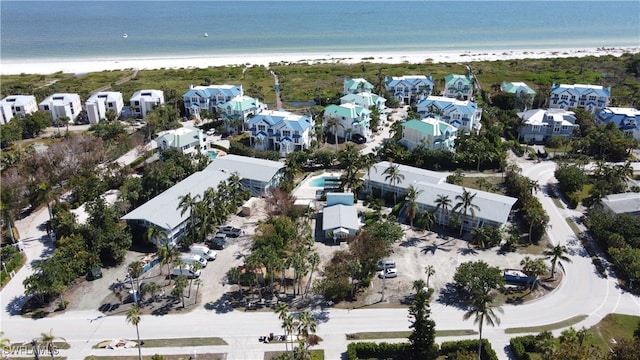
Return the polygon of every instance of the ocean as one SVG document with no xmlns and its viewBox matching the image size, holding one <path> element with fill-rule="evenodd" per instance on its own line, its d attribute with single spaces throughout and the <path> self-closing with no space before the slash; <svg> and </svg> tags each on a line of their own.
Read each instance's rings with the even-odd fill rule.
<svg viewBox="0 0 640 360">
<path fill-rule="evenodd" d="M 367 52 L 375 53 L 388 52 L 549 49 L 616 47 L 640 47 L 640 1 L 317 1 L 20 1 L 4 1 L 0 3 L 0 60 L 18 60 L 89 59 L 218 55 L 237 54 Z"/>
</svg>

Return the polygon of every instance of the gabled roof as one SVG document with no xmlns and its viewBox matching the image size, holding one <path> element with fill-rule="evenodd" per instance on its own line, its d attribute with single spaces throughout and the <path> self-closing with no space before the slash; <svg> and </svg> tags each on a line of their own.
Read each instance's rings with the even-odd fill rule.
<svg viewBox="0 0 640 360">
<path fill-rule="evenodd" d="M 456 110 L 463 114 L 472 115 L 476 112 L 477 108 L 477 104 L 474 102 L 466 100 L 464 101 L 442 96 L 428 96 L 427 98 L 419 102 L 417 106 L 420 110 L 421 108 L 428 109 L 431 105 L 442 110 L 446 113 Z"/>
<path fill-rule="evenodd" d="M 518 94 L 524 93 L 528 94 L 535 95 L 535 91 L 525 83 L 523 82 L 503 82 L 502 86 L 502 90 L 509 93 Z"/>
<path fill-rule="evenodd" d="M 190 126 L 184 126 L 184 127 L 168 131 L 156 139 L 156 142 L 160 144 L 166 141 L 167 145 L 178 148 L 196 142 L 200 142 L 200 134 L 201 130 Z"/>
<path fill-rule="evenodd" d="M 472 85 L 473 82 L 469 76 L 465 75 L 451 74 L 449 74 L 445 76 L 445 83 L 446 85 L 450 85 L 459 81 L 461 81 L 465 84 L 468 85 Z"/>
<path fill-rule="evenodd" d="M 241 179 L 248 179 L 263 182 L 267 182 L 271 181 L 278 171 L 284 167 L 284 164 L 280 162 L 230 154 L 225 156 L 218 156 L 205 168 L 205 172 L 213 171 L 212 172 L 222 171 L 229 174 L 238 173 Z"/>
<path fill-rule="evenodd" d="M 201 198 L 206 190 L 210 187 L 217 188 L 218 184 L 228 179 L 232 174 L 218 171 L 201 171 L 193 174 L 147 202 L 122 217 L 123 220 L 144 220 L 164 229 L 171 230 L 175 228 L 188 219 L 190 213 L 186 212 L 181 215 L 181 210 L 177 209 L 180 202 L 180 197 L 190 193 L 193 198 L 198 194 Z"/>
<path fill-rule="evenodd" d="M 518 117 L 524 119 L 525 124 L 530 125 L 535 125 L 552 124 L 552 122 L 560 122 L 564 125 L 575 125 L 575 112 L 557 108 L 552 108 L 550 109 L 533 109 L 517 113 Z"/>
<path fill-rule="evenodd" d="M 593 92 L 598 96 L 609 97 L 611 88 L 610 87 L 606 88 L 602 86 L 596 85 L 574 84 L 571 85 L 567 84 L 556 84 L 554 83 L 552 87 L 551 94 L 560 94 L 566 91 L 572 91 L 578 94 L 576 95 L 581 95 Z"/>
<path fill-rule="evenodd" d="M 510 212 L 517 199 L 510 197 L 488 192 L 472 189 L 467 189 L 468 192 L 475 195 L 473 203 L 480 208 L 475 210 L 476 218 L 481 218 L 500 223 L 506 223 Z M 464 188 L 460 186 L 446 183 L 437 183 L 439 184 L 421 182 L 414 186 L 421 191 L 416 200 L 419 204 L 423 204 L 435 208 L 438 195 L 448 196 L 452 203 L 452 207 L 457 204 L 456 196 L 463 194 Z"/>
<path fill-rule="evenodd" d="M 323 231 L 326 231 L 342 227 L 342 228 L 355 230 L 359 229 L 359 221 L 356 207 L 346 205 L 338 204 L 323 208 Z"/>
<path fill-rule="evenodd" d="M 280 129 L 285 127 L 302 132 L 306 131 L 311 125 L 311 119 L 306 116 L 297 115 L 286 111 L 271 110 L 267 111 L 263 111 L 252 118 L 248 122 L 251 127 L 263 121 L 273 127 Z"/>
<path fill-rule="evenodd" d="M 407 87 L 413 87 L 419 84 L 423 84 L 433 86 L 435 85 L 433 81 L 431 76 L 419 75 L 404 75 L 406 76 L 390 77 L 385 77 L 385 83 L 387 87 L 395 87 L 401 85 Z"/>
<path fill-rule="evenodd" d="M 404 122 L 401 126 L 415 130 L 425 135 L 432 136 L 440 136 L 448 131 L 450 134 L 454 134 L 457 130 L 455 127 L 445 122 L 431 118 L 426 118 L 421 120 L 415 119 Z"/>
<path fill-rule="evenodd" d="M 598 121 L 603 122 L 612 122 L 621 128 L 629 129 L 633 129 L 640 128 L 640 110 L 632 108 L 608 107 L 602 109 L 595 114 Z M 636 125 L 632 125 L 633 122 Z"/>
<path fill-rule="evenodd" d="M 352 119 L 359 118 L 363 115 L 367 115 L 371 111 L 359 105 L 351 103 L 346 103 L 339 105 L 330 105 L 325 108 L 324 114 L 340 116 L 348 119 Z"/>
<path fill-rule="evenodd" d="M 232 99 L 224 103 L 218 104 L 218 108 L 219 108 L 223 111 L 232 111 L 241 112 L 249 110 L 258 108 L 260 104 L 259 100 L 248 96 L 243 95 L 243 96 L 238 95 Z"/>
<path fill-rule="evenodd" d="M 222 96 L 232 98 L 242 94 L 242 86 L 224 84 L 222 85 L 196 86 L 190 86 L 190 88 L 187 92 L 183 94 L 183 97 L 191 97 L 195 95 L 202 97 L 208 98 L 219 95 L 224 95 Z"/>
<path fill-rule="evenodd" d="M 371 90 L 375 87 L 374 86 L 366 80 L 363 78 L 352 78 L 354 79 L 349 79 L 344 81 L 344 85 L 346 89 L 352 91 L 356 91 L 360 89 Z"/>
<path fill-rule="evenodd" d="M 640 194 L 638 193 L 631 192 L 629 193 L 612 194 L 606 196 L 601 200 L 602 204 L 608 208 L 616 214 L 631 213 L 640 213 Z"/>
<path fill-rule="evenodd" d="M 364 92 L 365 93 L 352 94 L 348 94 L 341 97 L 341 103 L 352 103 L 360 105 L 369 108 L 373 106 L 376 106 L 378 102 L 386 103 L 386 99 L 378 95 L 372 93 L 368 93 Z"/>
<path fill-rule="evenodd" d="M 402 188 L 407 188 L 411 185 L 420 182 L 437 183 L 441 183 L 445 181 L 447 175 L 440 173 L 400 164 L 393 164 L 393 165 L 398 167 L 399 172 L 404 175 L 404 179 L 403 179 L 395 185 Z M 384 171 L 392 165 L 390 162 L 384 161 L 378 163 L 371 168 L 368 177 L 366 175 L 364 179 L 369 178 L 375 182 L 389 184 Z"/>
</svg>

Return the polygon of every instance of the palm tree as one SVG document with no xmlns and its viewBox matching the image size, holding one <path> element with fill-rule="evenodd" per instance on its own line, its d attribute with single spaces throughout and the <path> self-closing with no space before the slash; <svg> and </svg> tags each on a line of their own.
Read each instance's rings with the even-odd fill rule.
<svg viewBox="0 0 640 360">
<path fill-rule="evenodd" d="M 127 313 L 126 318 L 127 323 L 131 323 L 132 324 L 136 327 L 137 339 L 137 344 L 139 356 L 139 360 L 142 360 L 141 347 L 139 331 L 139 324 L 141 320 L 141 317 L 139 311 L 140 310 L 138 306 L 134 305 L 129 309 Z"/>
<path fill-rule="evenodd" d="M 293 332 L 296 327 L 296 323 L 292 315 L 288 315 L 283 319 L 282 320 L 282 326 L 285 332 L 285 338 L 286 336 L 285 343 L 286 351 L 288 351 L 288 347 L 289 339 L 291 336 Z M 293 342 L 292 344 L 292 354 L 293 352 Z"/>
<path fill-rule="evenodd" d="M 498 310 L 501 314 L 503 312 L 502 308 L 493 304 L 493 298 L 487 294 L 480 294 L 472 302 L 467 312 L 463 315 L 463 319 L 467 320 L 473 316 L 474 318 L 474 323 L 479 325 L 478 359 L 481 359 L 482 341 L 482 331 L 484 323 L 493 327 L 500 324 L 500 320 L 495 313 L 494 309 Z"/>
<path fill-rule="evenodd" d="M 128 267 L 128 273 L 131 278 L 136 279 L 136 286 L 137 290 L 136 289 L 131 289 L 134 291 L 134 295 L 137 304 L 140 300 L 140 289 L 139 278 L 143 273 L 144 271 L 142 262 L 138 261 L 133 261 L 135 262 L 130 263 Z M 136 296 L 136 291 L 137 291 L 137 295 Z"/>
<path fill-rule="evenodd" d="M 315 252 L 311 252 L 307 258 L 308 263 L 309 261 L 310 269 L 309 277 L 305 291 L 305 297 L 308 292 L 312 283 L 312 277 L 314 272 L 316 271 L 319 264 L 321 260 L 319 255 L 318 253 L 314 251 Z"/>
<path fill-rule="evenodd" d="M 35 360 L 40 360 L 39 345 L 39 339 L 35 338 L 33 338 L 30 343 L 31 344 L 34 357 Z"/>
<path fill-rule="evenodd" d="M 368 192 L 372 192 L 371 191 L 370 172 L 372 168 L 376 171 L 378 170 L 373 166 L 377 163 L 377 160 L 373 154 L 368 154 L 361 157 L 360 158 L 360 165 L 362 169 L 366 170 L 367 176 L 367 180 L 369 187 Z"/>
<path fill-rule="evenodd" d="M 432 225 L 434 224 L 435 220 L 435 216 L 433 211 L 423 211 L 418 214 L 417 219 L 417 226 L 421 229 L 430 231 Z"/>
<path fill-rule="evenodd" d="M 338 151 L 338 138 L 337 131 L 338 127 L 342 127 L 344 130 L 344 127 L 340 122 L 338 119 L 331 117 L 327 119 L 327 126 L 333 129 L 335 143 L 336 151 Z"/>
<path fill-rule="evenodd" d="M 193 211 L 197 202 L 201 195 L 197 195 L 192 197 L 191 192 L 186 194 L 179 197 L 179 203 L 177 209 L 181 210 L 181 217 L 188 210 L 191 223 L 192 231 L 192 237 L 195 241 L 195 217 L 194 219 L 195 212 Z"/>
<path fill-rule="evenodd" d="M 399 165 L 395 165 L 391 163 L 388 168 L 383 171 L 383 173 L 385 176 L 385 181 L 389 182 L 390 186 L 394 187 L 405 178 L 403 174 L 399 171 Z M 394 194 L 394 205 L 397 201 L 397 188 Z"/>
<path fill-rule="evenodd" d="M 459 202 L 455 206 L 453 210 L 455 211 L 460 209 L 460 213 L 464 216 L 463 220 L 461 221 L 460 230 L 460 235 L 462 235 L 464 226 L 464 220 L 467 216 L 469 211 L 470 211 L 472 222 L 475 217 L 475 211 L 480 209 L 478 205 L 473 204 L 473 201 L 477 193 L 472 194 L 463 187 L 463 191 L 461 195 L 457 195 L 455 199 Z"/>
<path fill-rule="evenodd" d="M 446 195 L 439 194 L 434 202 L 436 205 L 435 211 L 441 210 L 440 211 L 439 221 L 440 225 L 443 225 L 444 223 L 442 216 L 443 215 L 448 216 L 449 209 L 451 206 L 451 199 Z"/>
<path fill-rule="evenodd" d="M 146 295 L 148 293 L 150 296 L 152 301 L 155 301 L 155 296 L 160 290 L 160 285 L 157 284 L 159 283 L 153 282 L 149 282 L 142 285 L 142 293 L 143 291 Z"/>
<path fill-rule="evenodd" d="M 56 348 L 54 342 L 55 339 L 57 338 L 52 332 L 53 329 L 50 329 L 49 333 L 41 333 L 41 342 L 45 344 L 48 351 L 52 359 L 55 359 L 56 352 Z M 65 342 L 67 341 L 63 338 L 60 339 L 64 340 Z"/>
<path fill-rule="evenodd" d="M 425 272 L 427 276 L 426 286 L 428 289 L 429 285 L 429 281 L 431 276 L 435 275 L 435 268 L 433 265 L 429 265 L 425 267 Z"/>
<path fill-rule="evenodd" d="M 544 209 L 537 207 L 533 208 L 529 208 L 525 213 L 524 217 L 526 221 L 530 223 L 529 234 L 529 243 L 532 243 L 532 232 L 534 225 L 538 225 L 546 228 L 548 225 L 549 218 Z"/>
<path fill-rule="evenodd" d="M 311 333 L 315 333 L 317 326 L 316 320 L 308 311 L 304 311 L 298 318 L 298 328 L 297 326 L 299 336 L 303 337 L 306 341 Z"/>
<path fill-rule="evenodd" d="M 417 201 L 417 197 L 424 191 L 422 190 L 418 190 L 412 185 L 410 185 L 405 199 L 406 203 L 404 210 L 405 215 L 409 218 L 410 225 L 413 229 L 413 222 L 419 209 Z"/>
<path fill-rule="evenodd" d="M 543 253 L 546 259 L 550 260 L 552 267 L 551 271 L 552 275 L 552 278 L 554 278 L 555 272 L 555 268 L 558 261 L 561 260 L 571 264 L 572 260 L 566 255 L 568 253 L 568 249 L 565 245 L 558 244 L 554 246 L 550 244 L 547 244 L 547 249 Z"/>
</svg>

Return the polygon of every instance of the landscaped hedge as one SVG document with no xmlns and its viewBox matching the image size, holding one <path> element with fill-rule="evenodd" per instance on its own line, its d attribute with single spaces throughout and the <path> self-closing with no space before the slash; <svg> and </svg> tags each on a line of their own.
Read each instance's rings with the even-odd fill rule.
<svg viewBox="0 0 640 360">
<path fill-rule="evenodd" d="M 530 360 L 530 353 L 535 351 L 536 341 L 536 336 L 532 335 L 526 335 L 528 336 L 517 337 L 510 339 L 510 346 L 511 350 L 516 360 Z"/>
<path fill-rule="evenodd" d="M 407 343 L 388 343 L 384 342 L 380 343 L 364 342 L 356 342 L 348 344 L 347 353 L 347 359 L 350 360 L 380 359 L 395 360 L 395 359 L 400 360 L 408 359 L 411 357 L 410 350 L 410 345 Z"/>
<path fill-rule="evenodd" d="M 478 345 L 478 340 L 461 340 L 463 341 L 447 342 L 443 342 L 440 347 L 440 356 L 445 356 L 445 358 L 452 358 L 457 352 L 462 351 L 467 351 L 477 353 Z M 497 354 L 495 352 L 492 348 L 490 343 L 486 339 L 482 339 L 482 347 L 481 360 L 498 360 Z"/>
<path fill-rule="evenodd" d="M 19 251 L 14 247 L 9 245 L 7 245 L 0 248 L 0 257 L 5 264 L 5 268 L 0 273 L 0 287 L 3 287 L 10 279 L 10 273 L 15 270 L 15 271 L 19 270 L 24 263 L 26 259 L 23 255 L 23 253 Z"/>
</svg>

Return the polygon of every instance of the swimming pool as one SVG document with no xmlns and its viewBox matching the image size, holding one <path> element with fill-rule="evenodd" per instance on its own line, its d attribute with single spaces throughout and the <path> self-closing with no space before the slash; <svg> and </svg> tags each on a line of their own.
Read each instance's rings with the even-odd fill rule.
<svg viewBox="0 0 640 360">
<path fill-rule="evenodd" d="M 329 179 L 330 180 L 339 180 L 339 178 L 338 177 L 330 176 L 323 176 L 314 179 L 310 181 L 309 186 L 311 187 L 324 188 L 325 186 L 325 180 Z"/>
<path fill-rule="evenodd" d="M 208 153 L 210 159 L 213 160 L 217 157 L 218 153 L 219 152 L 215 151 L 209 150 Z"/>
</svg>

